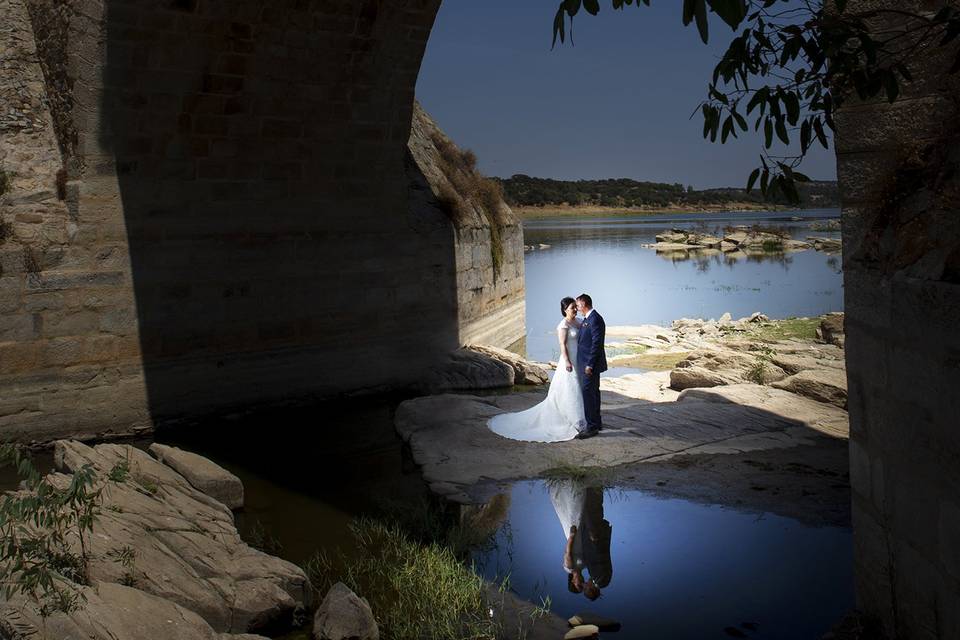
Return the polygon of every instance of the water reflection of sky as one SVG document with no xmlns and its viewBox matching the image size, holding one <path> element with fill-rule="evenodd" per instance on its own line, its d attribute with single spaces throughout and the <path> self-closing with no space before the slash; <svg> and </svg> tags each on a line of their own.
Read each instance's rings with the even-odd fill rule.
<svg viewBox="0 0 960 640">
<path fill-rule="evenodd" d="M 839 233 L 812 230 L 812 224 L 840 214 L 835 209 L 769 214 L 701 214 L 541 220 L 524 222 L 524 242 L 529 245 L 550 244 L 550 248 L 525 254 L 527 343 L 528 356 L 538 360 L 557 359 L 558 349 L 554 329 L 560 320 L 559 301 L 563 296 L 589 292 L 608 325 L 664 324 L 681 317 L 718 317 L 729 311 L 735 319 L 759 310 L 774 318 L 815 315 L 843 309 L 842 274 L 839 256 L 811 250 L 766 258 L 749 257 L 733 261 L 717 255 L 682 260 L 661 255 L 640 245 L 656 242 L 654 236 L 672 227 L 701 228 L 722 235 L 724 226 L 761 224 L 782 227 L 798 240 L 810 236 L 839 237 Z"/>
<path fill-rule="evenodd" d="M 497 534 L 497 547 L 476 557 L 488 579 L 508 574 L 513 590 L 536 603 L 549 594 L 553 612 L 565 618 L 585 610 L 618 620 L 624 625 L 617 637 L 689 639 L 730 638 L 724 628 L 737 628 L 748 638 L 785 640 L 819 638 L 853 605 L 851 536 L 848 528 L 812 527 L 776 515 L 744 513 L 716 506 L 659 498 L 635 491 L 606 492 L 603 501 L 603 516 L 612 526 L 611 544 L 612 578 L 594 603 L 568 590 L 563 561 L 565 538 L 554 505 L 542 481 L 529 481 L 514 485 L 508 524 Z M 755 629 L 742 628 L 742 623 L 754 623 Z"/>
</svg>

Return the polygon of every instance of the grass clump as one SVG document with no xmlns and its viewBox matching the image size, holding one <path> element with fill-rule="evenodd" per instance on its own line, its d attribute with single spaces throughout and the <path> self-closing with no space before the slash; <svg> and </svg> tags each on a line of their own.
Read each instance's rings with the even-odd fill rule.
<svg viewBox="0 0 960 640">
<path fill-rule="evenodd" d="M 756 334 L 757 338 L 763 341 L 773 342 L 793 339 L 813 341 L 816 337 L 816 331 L 821 319 L 817 318 L 791 318 L 780 320 L 774 320 L 769 323 L 759 327 Z"/>
<path fill-rule="evenodd" d="M 783 244 L 782 240 L 776 240 L 771 239 L 765 240 L 762 244 L 762 248 L 764 252 L 770 252 L 770 253 L 782 251 L 783 249 Z"/>
<path fill-rule="evenodd" d="M 670 352 L 668 353 L 642 354 L 626 359 L 617 361 L 616 366 L 621 367 L 629 367 L 646 369 L 660 371 L 672 370 L 681 361 L 687 358 L 691 352 Z"/>
<path fill-rule="evenodd" d="M 501 271 L 504 255 L 502 229 L 512 222 L 503 203 L 504 193 L 500 182 L 485 177 L 476 169 L 477 157 L 471 150 L 461 150 L 438 130 L 432 134 L 431 139 L 439 154 L 439 167 L 451 186 L 443 185 L 437 195 L 438 205 L 456 225 L 462 225 L 470 219 L 468 208 L 471 204 L 483 214 L 487 221 L 490 234 L 490 248 L 495 280 Z"/>
<path fill-rule="evenodd" d="M 544 471 L 541 476 L 549 481 L 554 480 L 572 480 L 594 486 L 600 486 L 608 483 L 605 481 L 611 476 L 611 470 L 605 467 L 578 465 L 565 461 L 557 461 L 554 466 Z"/>
<path fill-rule="evenodd" d="M 438 640 L 476 638 L 496 638 L 499 634 L 499 626 L 489 613 L 488 591 L 484 580 L 461 562 L 451 548 L 442 544 L 420 542 L 409 535 L 399 524 L 368 518 L 360 518 L 349 526 L 354 545 L 350 556 L 340 552 L 332 556 L 318 551 L 306 564 L 305 570 L 315 588 L 322 594 L 339 581 L 367 600 L 378 621 L 383 640 Z"/>
<path fill-rule="evenodd" d="M 754 364 L 748 369 L 745 375 L 746 379 L 757 384 L 762 385 L 766 383 L 767 374 L 769 369 L 767 359 L 763 357 L 758 356 L 755 360 Z"/>
</svg>

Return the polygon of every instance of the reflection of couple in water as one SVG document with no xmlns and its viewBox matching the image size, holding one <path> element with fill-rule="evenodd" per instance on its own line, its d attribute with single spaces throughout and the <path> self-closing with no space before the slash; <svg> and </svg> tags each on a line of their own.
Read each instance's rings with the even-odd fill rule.
<svg viewBox="0 0 960 640">
<path fill-rule="evenodd" d="M 568 575 L 568 589 L 574 593 L 582 593 L 590 600 L 596 600 L 612 578 L 612 565 L 610 549 L 612 527 L 603 516 L 603 488 L 589 487 L 576 481 L 566 479 L 553 481 L 548 483 L 550 497 L 567 540 L 563 558 L 563 566 Z M 584 569 L 589 577 L 584 579 Z"/>
</svg>

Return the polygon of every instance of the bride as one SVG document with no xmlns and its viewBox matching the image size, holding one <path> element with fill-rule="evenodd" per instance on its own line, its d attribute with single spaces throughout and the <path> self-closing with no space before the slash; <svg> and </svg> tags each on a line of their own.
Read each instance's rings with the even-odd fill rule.
<svg viewBox="0 0 960 640">
<path fill-rule="evenodd" d="M 573 439 L 586 425 L 583 401 L 577 373 L 574 368 L 577 356 L 577 340 L 580 324 L 576 316 L 576 300 L 566 297 L 561 300 L 561 312 L 564 318 L 557 327 L 561 356 L 546 398 L 540 403 L 525 411 L 494 416 L 488 423 L 489 429 L 502 436 L 517 440 L 543 442 L 556 442 Z"/>
</svg>

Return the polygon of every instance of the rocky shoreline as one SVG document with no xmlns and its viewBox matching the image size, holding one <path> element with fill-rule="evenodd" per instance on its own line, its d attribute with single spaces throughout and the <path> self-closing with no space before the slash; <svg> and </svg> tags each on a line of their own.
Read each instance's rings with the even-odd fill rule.
<svg viewBox="0 0 960 640">
<path fill-rule="evenodd" d="M 526 409 L 543 399 L 544 389 L 492 396 L 447 393 L 409 400 L 398 407 L 395 423 L 434 492 L 467 505 L 485 501 L 512 481 L 549 475 L 560 469 L 584 469 L 608 483 L 782 514 L 813 523 L 849 524 L 848 430 L 842 324 L 843 314 L 776 321 L 758 313 L 735 321 L 726 314 L 718 320 L 679 319 L 670 326 L 608 327 L 607 346 L 612 366 L 631 366 L 649 369 L 641 373 L 601 378 L 605 430 L 595 439 L 549 444 L 512 441 L 491 433 L 485 423 L 496 413 Z"/>
<path fill-rule="evenodd" d="M 656 236 L 656 243 L 642 246 L 654 249 L 659 253 L 680 252 L 693 252 L 720 253 L 733 258 L 758 254 L 777 253 L 788 253 L 812 249 L 829 253 L 838 253 L 843 249 L 839 238 L 808 236 L 806 241 L 792 239 L 780 233 L 742 225 L 733 227 L 729 227 L 723 237 L 719 237 L 686 229 L 675 228 Z"/>
</svg>

